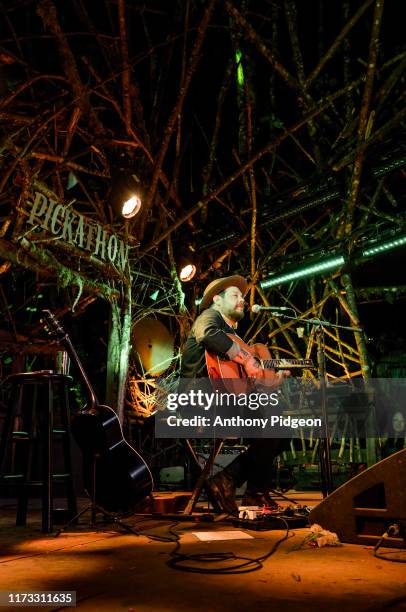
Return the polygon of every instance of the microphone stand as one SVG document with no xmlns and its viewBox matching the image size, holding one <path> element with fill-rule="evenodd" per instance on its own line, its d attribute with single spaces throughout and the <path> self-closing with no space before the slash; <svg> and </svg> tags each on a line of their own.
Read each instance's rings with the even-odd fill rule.
<svg viewBox="0 0 406 612">
<path fill-rule="evenodd" d="M 323 498 L 327 497 L 334 489 L 332 469 L 331 450 L 327 409 L 326 383 L 325 342 L 324 328 L 322 324 L 318 324 L 316 328 L 317 340 L 317 358 L 319 369 L 319 377 L 321 397 L 322 418 L 324 419 L 324 437 L 320 438 L 319 449 L 320 471 L 322 484 L 322 490 Z"/>
<path fill-rule="evenodd" d="M 281 313 L 276 307 L 275 310 L 269 311 L 269 316 L 277 317 L 281 319 L 290 320 L 310 324 L 316 327 L 317 341 L 317 355 L 321 396 L 321 412 L 324 423 L 324 437 L 320 439 L 319 454 L 321 481 L 323 498 L 326 498 L 334 489 L 332 469 L 330 439 L 330 435 L 328 423 L 326 385 L 326 369 L 324 329 L 328 327 L 356 332 L 362 332 L 362 328 L 355 328 L 348 326 L 339 325 L 326 321 L 315 318 L 306 319 Z"/>
</svg>

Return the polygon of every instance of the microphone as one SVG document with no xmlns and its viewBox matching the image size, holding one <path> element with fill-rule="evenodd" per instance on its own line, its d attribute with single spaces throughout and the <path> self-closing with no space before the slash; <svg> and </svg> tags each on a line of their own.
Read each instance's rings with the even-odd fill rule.
<svg viewBox="0 0 406 612">
<path fill-rule="evenodd" d="M 254 304 L 251 308 L 251 312 L 255 313 L 255 314 L 260 312 L 261 311 L 271 311 L 275 312 L 279 311 L 281 311 L 279 312 L 292 310 L 291 308 L 287 307 L 267 306 L 263 306 L 256 304 Z"/>
</svg>

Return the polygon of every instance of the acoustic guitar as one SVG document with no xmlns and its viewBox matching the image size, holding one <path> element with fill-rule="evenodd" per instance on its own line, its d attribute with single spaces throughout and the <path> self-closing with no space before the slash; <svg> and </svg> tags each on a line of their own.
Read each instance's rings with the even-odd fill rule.
<svg viewBox="0 0 406 612">
<path fill-rule="evenodd" d="M 57 339 L 66 349 L 79 371 L 87 392 L 87 405 L 72 417 L 71 429 L 74 438 L 81 450 L 83 457 L 84 483 L 89 495 L 92 495 L 92 485 L 95 484 L 95 503 L 110 512 L 124 513 L 132 510 L 151 493 L 153 486 L 152 475 L 146 463 L 137 451 L 128 444 L 124 438 L 120 422 L 115 412 L 108 406 L 100 404 L 68 335 L 54 315 L 48 309 L 43 312 L 48 333 Z"/>
<path fill-rule="evenodd" d="M 242 351 L 247 357 L 252 354 L 257 360 L 259 365 L 264 371 L 264 377 L 260 379 L 261 385 L 267 386 L 267 379 L 272 387 L 272 370 L 315 369 L 311 359 L 272 359 L 268 348 L 266 345 L 259 343 L 250 346 L 244 342 L 241 338 L 233 334 L 227 334 L 230 338 L 240 346 Z M 238 379 L 247 378 L 247 375 L 242 365 L 230 360 L 223 359 L 218 355 L 210 352 L 206 350 L 206 364 L 208 372 L 210 378 L 217 379 Z"/>
</svg>

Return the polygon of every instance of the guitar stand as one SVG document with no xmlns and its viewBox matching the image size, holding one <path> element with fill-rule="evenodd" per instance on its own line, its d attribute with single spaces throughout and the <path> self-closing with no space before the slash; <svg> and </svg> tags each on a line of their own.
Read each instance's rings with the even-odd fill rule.
<svg viewBox="0 0 406 612">
<path fill-rule="evenodd" d="M 90 496 L 91 503 L 85 508 L 78 513 L 71 519 L 60 529 L 56 532 L 54 537 L 58 537 L 62 533 L 66 531 L 69 526 L 77 522 L 79 518 L 87 512 L 90 511 L 90 521 L 89 526 L 93 528 L 96 524 L 96 516 L 98 513 L 103 515 L 107 523 L 111 522 L 120 527 L 125 531 L 137 536 L 140 535 L 137 531 L 130 526 L 126 524 L 116 515 L 107 511 L 101 506 L 96 503 L 96 474 L 97 456 L 94 456 L 92 460 Z"/>
<path fill-rule="evenodd" d="M 101 513 L 106 519 L 106 523 L 110 522 L 115 524 L 119 526 L 124 530 L 135 535 L 140 535 L 137 531 L 130 526 L 121 521 L 121 520 L 118 516 L 108 512 L 100 506 L 91 503 L 74 517 L 60 529 L 55 533 L 54 537 L 58 537 L 62 533 L 66 531 L 68 527 L 74 523 L 84 514 L 89 511 L 91 512 L 91 520 L 88 527 L 93 527 L 97 525 L 96 518 L 96 513 Z"/>
</svg>

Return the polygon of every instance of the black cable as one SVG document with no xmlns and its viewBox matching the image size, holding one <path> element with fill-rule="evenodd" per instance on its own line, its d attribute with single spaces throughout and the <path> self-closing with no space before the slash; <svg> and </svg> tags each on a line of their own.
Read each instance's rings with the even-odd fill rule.
<svg viewBox="0 0 406 612">
<path fill-rule="evenodd" d="M 382 560 L 401 563 L 406 563 L 406 559 L 392 558 L 390 558 L 386 555 L 394 554 L 398 552 L 399 551 L 388 551 L 387 553 L 383 553 L 379 554 L 374 552 L 374 556 Z"/>
<path fill-rule="evenodd" d="M 285 519 L 281 517 L 272 517 L 281 520 L 286 528 L 286 532 L 283 537 L 276 541 L 270 550 L 266 554 L 256 558 L 235 555 L 233 552 L 186 554 L 179 552 L 180 548 L 180 534 L 173 529 L 180 524 L 178 520 L 169 525 L 168 531 L 173 537 L 162 536 L 141 531 L 132 526 L 134 535 L 143 536 L 155 541 L 167 543 L 175 542 L 175 547 L 170 554 L 172 558 L 165 563 L 171 568 L 192 573 L 217 574 L 239 574 L 252 572 L 263 568 L 263 562 L 272 556 L 283 541 L 288 539 L 290 531 L 289 525 Z M 242 561 L 236 565 L 212 569 L 182 564 L 187 561 L 205 563 L 210 563 L 232 561 Z M 50 553 L 40 552 L 2 561 L 0 563 L 6 563 L 35 556 L 39 556 Z M 80 545 L 76 545 L 63 547 L 53 550 L 51 553 L 73 548 Z M 146 517 L 136 521 L 136 525 L 142 522 L 155 519 L 150 517 Z M 107 539 L 105 538 L 100 538 L 91 542 Z"/>
<path fill-rule="evenodd" d="M 169 532 L 173 534 L 176 539 L 176 544 L 174 549 L 171 553 L 171 559 L 165 563 L 170 567 L 177 570 L 193 573 L 216 574 L 235 574 L 248 573 L 263 568 L 263 562 L 270 558 L 275 552 L 281 543 L 289 537 L 289 525 L 286 520 L 281 517 L 275 517 L 282 521 L 286 529 L 285 535 L 274 544 L 269 552 L 261 557 L 253 558 L 240 556 L 236 555 L 232 552 L 189 554 L 189 555 L 180 553 L 180 539 L 179 534 L 170 527 Z M 232 561 L 241 561 L 240 564 L 218 568 L 210 568 L 200 567 L 184 564 L 189 561 L 204 563 L 210 563 Z"/>
<path fill-rule="evenodd" d="M 170 553 L 171 559 L 165 563 L 172 568 L 181 571 L 185 571 L 191 573 L 219 574 L 233 574 L 248 573 L 263 568 L 263 562 L 269 558 L 276 551 L 280 544 L 288 538 L 290 530 L 289 525 L 286 520 L 281 517 L 273 517 L 282 521 L 286 529 L 285 535 L 275 543 L 268 553 L 258 558 L 245 557 L 236 555 L 232 552 L 185 554 L 179 552 L 181 546 L 180 541 L 180 534 L 174 528 L 179 525 L 179 521 L 175 521 L 168 526 L 168 531 L 173 537 L 162 536 L 140 531 L 133 527 L 137 534 L 147 537 L 154 541 L 163 542 L 175 542 L 175 549 Z M 190 565 L 184 565 L 185 562 L 217 563 L 223 561 L 242 561 L 235 565 L 212 569 Z M 136 522 L 137 524 L 146 520 L 153 520 L 153 518 L 147 517 Z M 194 524 L 198 527 L 198 522 Z"/>
<path fill-rule="evenodd" d="M 389 551 L 386 553 L 378 553 L 379 548 L 381 547 L 385 539 L 391 536 L 391 535 L 398 536 L 402 533 L 402 529 L 398 523 L 394 523 L 388 527 L 387 531 L 383 534 L 377 543 L 374 548 L 374 556 L 382 560 L 401 563 L 406 563 L 406 559 L 389 558 L 388 555 L 395 554 L 399 551 Z"/>
</svg>

